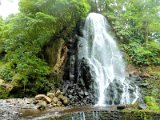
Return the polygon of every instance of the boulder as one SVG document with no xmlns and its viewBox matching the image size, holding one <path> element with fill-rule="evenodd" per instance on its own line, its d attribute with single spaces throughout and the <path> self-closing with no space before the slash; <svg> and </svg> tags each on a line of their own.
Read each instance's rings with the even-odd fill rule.
<svg viewBox="0 0 160 120">
<path fill-rule="evenodd" d="M 51 92 L 47 93 L 47 96 L 52 99 L 55 97 L 55 93 L 49 93 Z"/>
<path fill-rule="evenodd" d="M 88 96 L 90 94 L 88 92 L 84 92 L 85 96 Z"/>
<path fill-rule="evenodd" d="M 33 102 L 33 104 L 38 104 L 39 100 L 34 99 Z"/>
<path fill-rule="evenodd" d="M 56 96 L 56 97 L 60 95 L 61 93 L 60 89 L 59 91 L 58 89 L 55 96 Z"/>
<path fill-rule="evenodd" d="M 59 107 L 63 106 L 68 105 L 68 98 L 62 95 L 65 94 L 59 90 L 55 92 L 49 92 L 48 91 L 47 96 L 43 94 L 36 95 L 34 100 L 34 104 L 35 104 L 37 109 L 43 110 L 47 107 L 45 106 L 50 107 L 48 106 L 53 107 Z"/>
<path fill-rule="evenodd" d="M 52 102 L 56 104 L 59 100 L 57 97 L 54 97 L 52 100 Z"/>
<path fill-rule="evenodd" d="M 84 92 L 82 90 L 78 93 L 81 95 L 84 95 Z"/>
<path fill-rule="evenodd" d="M 39 99 L 37 105 L 36 103 L 36 108 L 40 110 L 44 110 L 47 106 L 47 105 L 46 101 L 40 100 Z"/>
<path fill-rule="evenodd" d="M 117 108 L 118 110 L 122 110 L 126 108 L 126 105 L 118 105 Z"/>
<path fill-rule="evenodd" d="M 57 104 L 58 107 L 62 106 L 62 102 L 60 101 L 58 101 Z"/>
<path fill-rule="evenodd" d="M 149 83 L 142 83 L 138 86 L 143 87 L 145 87 L 149 86 Z"/>
<path fill-rule="evenodd" d="M 64 96 L 60 94 L 58 97 L 58 99 L 63 100 L 63 98 Z"/>
<path fill-rule="evenodd" d="M 74 97 L 72 95 L 68 95 L 69 99 L 72 99 Z"/>
<path fill-rule="evenodd" d="M 141 103 L 139 103 L 138 106 L 138 108 L 142 110 L 146 110 L 147 108 L 147 106 L 145 104 Z"/>
<path fill-rule="evenodd" d="M 68 105 L 69 101 L 68 103 L 68 98 L 64 96 L 63 99 L 63 103 L 64 105 Z"/>
<path fill-rule="evenodd" d="M 50 100 L 52 99 L 47 96 L 43 94 L 38 94 L 40 95 L 36 95 L 35 98 L 37 100 L 43 100 L 47 102 L 47 103 L 51 103 L 52 100 Z"/>
<path fill-rule="evenodd" d="M 53 101 L 52 103 L 53 107 L 56 107 L 57 105 L 57 103 L 56 105 Z"/>
</svg>

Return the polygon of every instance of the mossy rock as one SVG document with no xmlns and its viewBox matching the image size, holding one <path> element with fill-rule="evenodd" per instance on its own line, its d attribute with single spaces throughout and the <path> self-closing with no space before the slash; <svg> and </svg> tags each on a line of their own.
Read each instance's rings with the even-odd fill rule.
<svg viewBox="0 0 160 120">
<path fill-rule="evenodd" d="M 150 96 L 145 96 L 145 99 L 144 100 L 147 105 L 149 109 L 149 110 L 160 111 L 160 107 L 158 106 L 154 97 Z"/>
<path fill-rule="evenodd" d="M 54 67 L 57 63 L 57 61 L 58 63 L 61 55 L 61 51 L 63 47 L 64 43 L 64 40 L 62 39 L 58 40 L 52 41 L 48 44 L 51 44 L 47 46 L 46 51 L 46 55 L 48 62 L 51 67 Z"/>
<path fill-rule="evenodd" d="M 4 99 L 9 97 L 9 93 L 13 88 L 13 87 L 10 83 L 6 83 L 4 80 L 0 79 L 0 99 Z"/>
<path fill-rule="evenodd" d="M 0 86 L 0 99 L 4 99 L 8 98 L 9 94 L 9 93 L 5 88 Z"/>
</svg>

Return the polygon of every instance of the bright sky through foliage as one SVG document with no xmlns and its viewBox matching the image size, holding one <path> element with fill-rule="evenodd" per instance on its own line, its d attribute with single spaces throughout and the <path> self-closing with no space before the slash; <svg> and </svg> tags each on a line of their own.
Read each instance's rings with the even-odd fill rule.
<svg viewBox="0 0 160 120">
<path fill-rule="evenodd" d="M 18 8 L 18 0 L 0 0 L 0 14 L 3 18 L 4 20 L 7 16 L 8 18 L 8 15 L 15 13 L 17 13 L 19 11 Z"/>
</svg>

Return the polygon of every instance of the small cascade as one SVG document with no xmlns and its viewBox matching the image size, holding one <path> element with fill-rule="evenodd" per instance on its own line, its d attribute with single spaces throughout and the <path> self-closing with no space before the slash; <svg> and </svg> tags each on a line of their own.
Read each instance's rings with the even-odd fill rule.
<svg viewBox="0 0 160 120">
<path fill-rule="evenodd" d="M 85 112 L 73 113 L 72 116 L 72 120 L 87 120 L 85 119 L 89 120 L 87 119 L 94 120 L 100 120 L 99 116 L 99 112 L 97 111 L 93 111 L 89 113 Z"/>
<path fill-rule="evenodd" d="M 92 77 L 94 80 L 94 87 L 95 93 L 97 97 L 97 105 L 100 106 L 118 104 L 127 104 L 134 103 L 138 98 L 138 87 L 132 84 L 131 86 L 130 82 L 125 77 L 125 66 L 122 58 L 122 54 L 120 52 L 112 35 L 110 26 L 106 19 L 103 15 L 96 13 L 91 13 L 87 16 L 86 20 L 83 33 L 83 38 L 80 38 L 78 51 L 78 57 L 79 61 L 86 59 L 90 67 L 91 71 Z"/>
<path fill-rule="evenodd" d="M 80 112 L 78 113 L 73 113 L 72 116 L 72 120 L 86 120 L 85 113 L 84 112 Z"/>
</svg>

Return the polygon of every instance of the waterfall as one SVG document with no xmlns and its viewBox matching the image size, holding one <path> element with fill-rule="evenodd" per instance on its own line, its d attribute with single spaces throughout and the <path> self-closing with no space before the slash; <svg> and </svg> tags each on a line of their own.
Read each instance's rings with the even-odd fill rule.
<svg viewBox="0 0 160 120">
<path fill-rule="evenodd" d="M 94 88 L 96 92 L 97 100 L 97 105 L 100 106 L 118 104 L 127 104 L 135 102 L 138 98 L 138 91 L 136 86 L 130 85 L 130 81 L 125 79 L 125 66 L 123 61 L 121 52 L 120 51 L 117 46 L 113 36 L 112 36 L 109 24 L 104 16 L 100 14 L 96 13 L 91 13 L 87 16 L 83 32 L 83 38 L 81 38 L 78 45 L 79 47 L 78 55 L 78 59 L 80 60 L 85 58 L 87 60 L 89 65 L 91 69 L 92 76 L 95 81 L 93 82 L 95 83 Z"/>
</svg>

